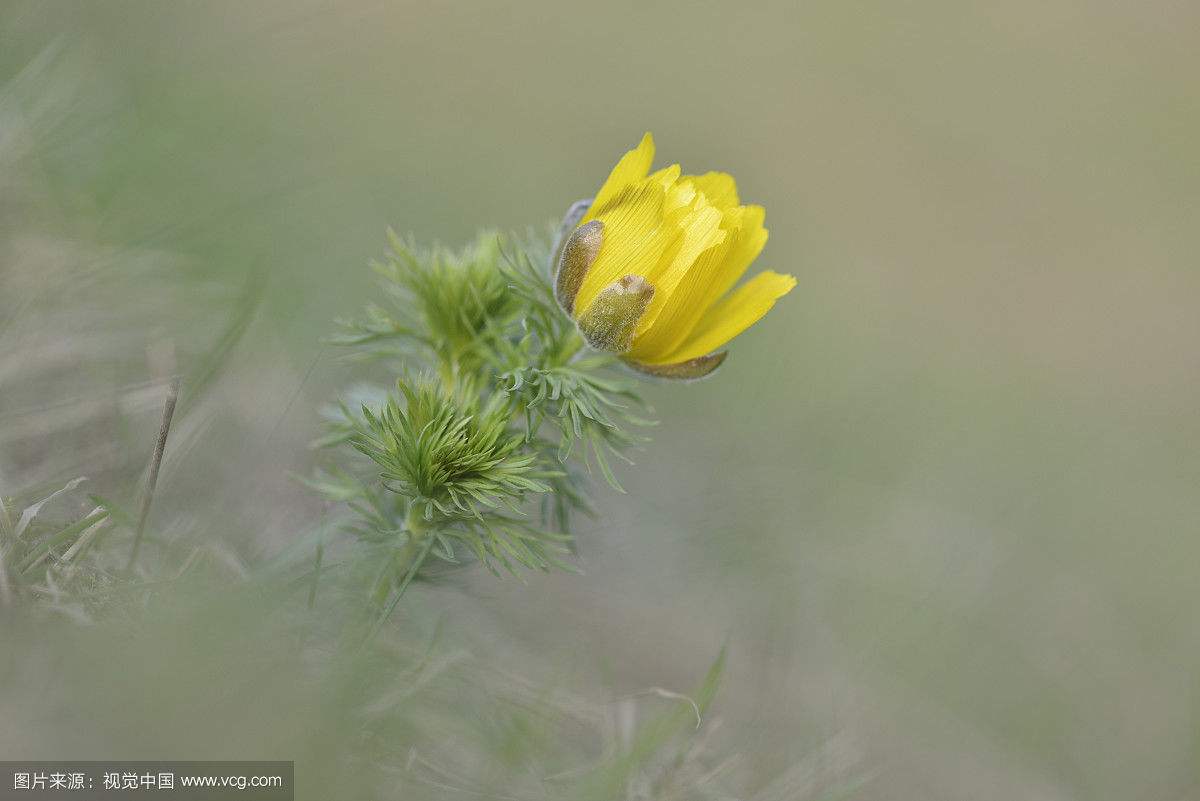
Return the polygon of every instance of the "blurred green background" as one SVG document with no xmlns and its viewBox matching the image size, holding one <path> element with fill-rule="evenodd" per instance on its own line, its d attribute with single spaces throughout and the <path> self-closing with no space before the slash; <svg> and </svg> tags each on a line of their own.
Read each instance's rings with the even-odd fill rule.
<svg viewBox="0 0 1200 801">
<path fill-rule="evenodd" d="M 796 274 L 800 286 L 736 345 L 712 381 L 647 389 L 662 422 L 638 464 L 621 472 L 629 495 L 600 491 L 601 519 L 584 524 L 582 575 L 531 576 L 527 586 L 479 573 L 439 601 L 568 677 L 601 672 L 614 694 L 691 686 L 724 642 L 731 660 L 716 709 L 736 746 L 764 776 L 806 756 L 858 764 L 873 777 L 854 797 L 877 799 L 1187 799 L 1200 792 L 1200 272 L 1200 93 L 1200 5 L 1181 1 L 683 3 L 5 2 L 0 5 L 0 141 L 0 290 L 6 315 L 0 388 L 0 484 L 16 488 L 86 472 L 116 492 L 133 487 L 158 422 L 145 346 L 170 339 L 184 365 L 220 358 L 220 376 L 180 424 L 178 446 L 163 468 L 162 504 L 183 520 L 221 513 L 230 550 L 247 558 L 274 552 L 321 510 L 285 473 L 306 468 L 318 409 L 347 372 L 318 340 L 373 295 L 367 260 L 383 250 L 386 226 L 457 246 L 482 226 L 539 226 L 596 188 L 618 156 L 653 130 L 661 163 L 733 172 L 745 200 L 765 205 L 771 237 L 759 266 Z M 262 299 L 245 335 L 226 353 L 219 347 L 248 296 Z M 0 729 L 0 748 L 51 738 L 46 731 Z M 69 413 L 78 398 L 104 399 L 103 422 Z M 106 738 L 84 730 L 73 741 L 77 753 Z"/>
</svg>

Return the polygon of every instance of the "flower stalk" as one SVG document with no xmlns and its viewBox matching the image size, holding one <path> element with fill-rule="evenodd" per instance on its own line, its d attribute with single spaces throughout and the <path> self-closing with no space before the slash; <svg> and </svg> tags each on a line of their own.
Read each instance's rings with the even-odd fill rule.
<svg viewBox="0 0 1200 801">
<path fill-rule="evenodd" d="M 371 630 L 370 637 L 374 635 L 390 616 L 430 554 L 434 540 L 434 531 L 415 505 L 411 504 L 405 518 L 406 541 L 400 548 L 395 550 L 378 582 L 374 595 L 376 606 L 380 611 Z M 397 585 L 395 580 L 399 575 L 400 580 Z"/>
</svg>

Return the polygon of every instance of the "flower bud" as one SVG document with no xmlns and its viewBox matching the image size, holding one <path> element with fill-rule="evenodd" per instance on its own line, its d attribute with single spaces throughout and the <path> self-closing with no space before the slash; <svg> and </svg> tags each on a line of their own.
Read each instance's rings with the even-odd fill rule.
<svg viewBox="0 0 1200 801">
<path fill-rule="evenodd" d="M 631 348 L 638 324 L 649 305 L 654 293 L 654 287 L 640 275 L 626 275 L 604 288 L 578 318 L 578 327 L 589 345 L 596 349 L 612 353 L 625 353 Z"/>
<path fill-rule="evenodd" d="M 568 314 L 572 314 L 574 309 L 574 301 L 585 276 L 600 250 L 603 238 L 603 222 L 594 220 L 575 229 L 565 241 L 558 262 L 555 289 L 555 296 L 559 303 Z"/>
</svg>

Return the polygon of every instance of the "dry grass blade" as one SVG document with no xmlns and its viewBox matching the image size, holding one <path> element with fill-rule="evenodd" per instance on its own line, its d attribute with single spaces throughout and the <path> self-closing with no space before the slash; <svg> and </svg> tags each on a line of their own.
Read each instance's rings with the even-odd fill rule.
<svg viewBox="0 0 1200 801">
<path fill-rule="evenodd" d="M 165 401 L 162 419 L 142 499 L 132 548 L 126 568 L 132 570 L 136 562 L 144 535 L 145 527 L 157 482 L 159 472 L 180 390 L 180 379 L 176 377 L 169 382 L 167 396 Z"/>
</svg>

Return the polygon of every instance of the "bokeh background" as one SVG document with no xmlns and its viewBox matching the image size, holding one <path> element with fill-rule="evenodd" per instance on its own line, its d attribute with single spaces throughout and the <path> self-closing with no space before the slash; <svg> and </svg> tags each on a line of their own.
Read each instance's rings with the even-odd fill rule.
<svg viewBox="0 0 1200 801">
<path fill-rule="evenodd" d="M 543 671 L 620 698 L 648 687 L 692 688 L 723 644 L 730 658 L 715 710 L 753 788 L 797 764 L 861 772 L 851 797 L 874 799 L 1192 799 L 1200 792 L 1200 279 L 1200 93 L 1200 7 L 1191 1 L 610 3 L 136 2 L 72 3 L 7 1 L 0 4 L 0 353 L 0 489 L 4 494 L 86 473 L 106 492 L 131 494 L 157 428 L 156 359 L 210 376 L 203 398 L 185 404 L 154 512 L 222 539 L 233 561 L 274 554 L 322 510 L 287 474 L 306 469 L 318 411 L 347 373 L 320 338 L 375 292 L 365 263 L 384 249 L 386 226 L 457 246 L 483 225 L 513 230 L 543 224 L 598 185 L 618 156 L 651 129 L 663 163 L 733 172 L 745 199 L 765 205 L 771 236 L 760 265 L 797 275 L 799 287 L 736 345 L 725 367 L 709 382 L 646 389 L 661 419 L 651 447 L 621 476 L 629 495 L 600 490 L 601 518 L 584 524 L 580 575 L 531 576 L 526 585 L 472 574 L 463 591 L 415 590 L 503 643 L 509 670 L 534 654 Z M 35 706 L 63 688 L 19 686 L 0 709 L 0 747 L 43 755 L 68 742 L 75 757 L 115 752 L 106 725 L 37 717 Z M 793 774 L 779 799 L 816 793 Z M 9 620 L 0 651 L 18 648 L 18 625 Z"/>
</svg>

